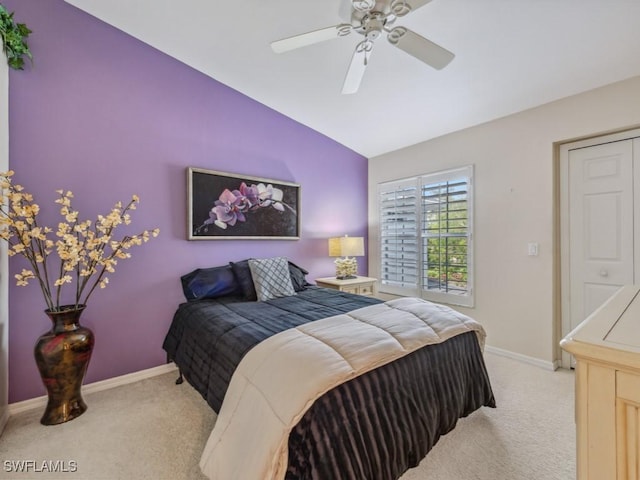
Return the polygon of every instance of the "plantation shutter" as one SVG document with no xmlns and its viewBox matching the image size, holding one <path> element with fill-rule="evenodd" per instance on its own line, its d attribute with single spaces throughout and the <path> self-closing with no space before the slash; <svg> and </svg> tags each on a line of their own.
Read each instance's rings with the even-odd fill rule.
<svg viewBox="0 0 640 480">
<path fill-rule="evenodd" d="M 472 186 L 473 166 L 467 167 L 396 181 L 379 184 L 380 246 L 380 292 L 402 295 L 421 296 L 432 301 L 469 306 L 473 306 L 472 207 Z"/>
<path fill-rule="evenodd" d="M 418 187 L 416 179 L 408 181 L 391 182 L 380 185 L 379 196 L 381 259 L 381 283 L 384 285 L 417 289 L 420 275 L 418 260 L 419 256 L 418 221 Z"/>
<path fill-rule="evenodd" d="M 470 175 L 466 168 L 439 174 L 423 176 L 421 190 L 422 232 L 421 230 L 423 256 L 422 283 L 422 290 L 459 295 L 468 295 L 470 291 L 469 265 L 471 228 L 469 211 Z"/>
</svg>

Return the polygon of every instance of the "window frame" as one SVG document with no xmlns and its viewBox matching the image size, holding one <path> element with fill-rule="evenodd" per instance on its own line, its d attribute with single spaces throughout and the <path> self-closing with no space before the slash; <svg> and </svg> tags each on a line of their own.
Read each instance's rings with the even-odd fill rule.
<svg viewBox="0 0 640 480">
<path fill-rule="evenodd" d="M 377 260 L 380 274 L 380 281 L 379 292 L 395 295 L 420 297 L 435 302 L 468 307 L 474 307 L 474 171 L 473 165 L 459 167 L 411 177 L 378 183 L 378 231 L 379 247 Z M 426 235 L 423 229 L 424 210 L 423 205 L 423 193 L 425 186 L 436 185 L 443 182 L 465 178 L 467 185 L 466 201 L 467 221 L 466 233 L 467 243 L 467 294 L 451 293 L 425 289 L 423 284 L 426 277 L 425 244 Z M 409 286 L 389 283 L 385 283 L 383 274 L 386 262 L 384 258 L 385 246 L 383 230 L 388 229 L 388 222 L 383 217 L 383 195 L 395 188 L 397 192 L 402 186 L 415 186 L 416 192 L 415 210 L 416 232 L 416 283 Z"/>
</svg>

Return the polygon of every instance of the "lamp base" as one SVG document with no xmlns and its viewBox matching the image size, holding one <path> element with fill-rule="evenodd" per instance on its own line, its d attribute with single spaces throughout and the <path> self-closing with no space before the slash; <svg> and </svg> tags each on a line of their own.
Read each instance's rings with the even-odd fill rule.
<svg viewBox="0 0 640 480">
<path fill-rule="evenodd" d="M 355 257 L 350 258 L 346 257 L 344 258 L 337 258 L 334 262 L 336 266 L 336 278 L 341 279 L 351 279 L 356 278 L 357 270 L 357 261 Z"/>
<path fill-rule="evenodd" d="M 345 276 L 336 276 L 336 279 L 343 280 L 355 279 L 358 277 L 355 275 L 347 275 Z"/>
</svg>

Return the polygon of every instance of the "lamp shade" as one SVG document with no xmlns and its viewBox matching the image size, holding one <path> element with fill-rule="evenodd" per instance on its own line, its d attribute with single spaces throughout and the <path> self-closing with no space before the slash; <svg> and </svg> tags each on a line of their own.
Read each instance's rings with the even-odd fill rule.
<svg viewBox="0 0 640 480">
<path fill-rule="evenodd" d="M 364 256 L 364 241 L 363 237 L 351 237 L 345 236 L 343 237 L 339 237 L 329 238 L 329 256 L 333 257 Z"/>
</svg>

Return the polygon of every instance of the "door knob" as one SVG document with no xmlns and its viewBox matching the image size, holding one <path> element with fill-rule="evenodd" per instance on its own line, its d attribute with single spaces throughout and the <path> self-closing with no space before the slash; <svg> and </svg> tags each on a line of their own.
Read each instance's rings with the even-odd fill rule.
<svg viewBox="0 0 640 480">
<path fill-rule="evenodd" d="M 600 272 L 600 276 L 605 277 L 609 276 L 608 275 L 608 271 L 604 269 L 601 269 Z"/>
</svg>

